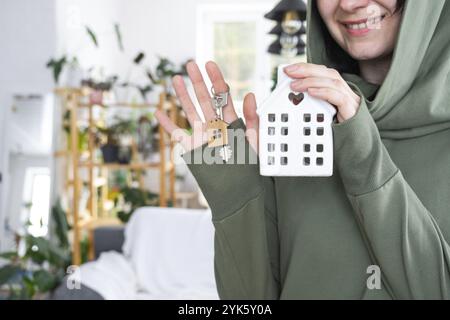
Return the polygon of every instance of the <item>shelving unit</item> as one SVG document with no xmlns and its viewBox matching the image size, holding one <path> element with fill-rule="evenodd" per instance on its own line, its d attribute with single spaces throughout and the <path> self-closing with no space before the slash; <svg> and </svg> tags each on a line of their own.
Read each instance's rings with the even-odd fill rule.
<svg viewBox="0 0 450 320">
<path fill-rule="evenodd" d="M 172 121 L 177 122 L 177 108 L 175 98 L 167 96 L 165 92 L 160 93 L 158 104 L 134 104 L 124 103 L 104 104 L 86 103 L 87 92 L 79 88 L 60 88 L 55 90 L 56 95 L 61 98 L 63 110 L 70 111 L 70 145 L 66 150 L 55 151 L 55 157 L 66 159 L 66 176 L 64 188 L 67 195 L 71 194 L 70 205 L 68 209 L 68 219 L 72 224 L 73 228 L 72 241 L 73 251 L 72 262 L 78 266 L 81 262 L 81 239 L 83 231 L 88 231 L 88 239 L 92 240 L 92 232 L 96 227 L 106 225 L 117 225 L 121 222 L 116 218 L 109 215 L 104 208 L 108 192 L 108 172 L 115 170 L 127 170 L 136 172 L 141 190 L 145 188 L 142 176 L 143 171 L 154 169 L 159 169 L 159 203 L 160 207 L 167 207 L 169 198 L 174 205 L 176 201 L 175 184 L 175 168 L 173 156 L 174 143 L 169 139 L 160 125 L 158 130 L 159 138 L 159 161 L 150 163 L 144 162 L 137 162 L 134 158 L 129 164 L 111 163 L 103 163 L 94 158 L 95 150 L 95 129 L 94 108 L 98 107 L 111 108 L 144 108 L 164 110 L 168 110 Z M 81 160 L 78 137 L 79 127 L 78 129 L 79 112 L 83 109 L 88 109 L 88 142 L 87 159 Z M 80 216 L 80 200 L 83 184 L 80 174 L 80 170 L 87 170 L 88 174 L 87 184 L 89 192 L 87 207 L 88 216 Z M 88 254 L 91 260 L 94 256 L 93 247 L 91 244 Z M 170 190 L 167 195 L 167 176 Z M 168 148 L 170 157 L 165 156 Z M 101 198 L 97 199 L 99 193 Z M 132 153 L 136 155 L 136 150 Z"/>
</svg>

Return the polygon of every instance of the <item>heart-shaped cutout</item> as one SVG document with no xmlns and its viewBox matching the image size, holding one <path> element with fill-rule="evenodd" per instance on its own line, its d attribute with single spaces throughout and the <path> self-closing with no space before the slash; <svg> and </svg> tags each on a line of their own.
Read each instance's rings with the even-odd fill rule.
<svg viewBox="0 0 450 320">
<path fill-rule="evenodd" d="M 298 105 L 304 100 L 304 95 L 303 93 L 299 93 L 295 94 L 296 93 L 291 92 L 288 97 L 291 102 L 295 105 L 297 106 Z"/>
</svg>

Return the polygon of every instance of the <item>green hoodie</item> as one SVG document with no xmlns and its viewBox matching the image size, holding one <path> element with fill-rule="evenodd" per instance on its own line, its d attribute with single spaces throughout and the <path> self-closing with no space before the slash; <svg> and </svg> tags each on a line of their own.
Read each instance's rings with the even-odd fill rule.
<svg viewBox="0 0 450 320">
<path fill-rule="evenodd" d="M 363 97 L 359 110 L 353 118 L 341 124 L 333 124 L 335 151 L 335 175 L 330 178 L 271 178 L 259 176 L 259 165 L 243 164 L 188 164 L 212 210 L 215 231 L 215 272 L 219 295 L 224 299 L 450 299 L 450 35 L 450 0 L 408 0 L 390 72 L 380 88 L 370 85 L 356 75 L 342 74 L 353 89 Z M 308 28 L 308 58 L 310 62 L 330 66 L 337 64 L 326 55 L 322 23 L 313 0 L 309 1 Z M 205 145 L 182 155 L 187 162 L 204 151 Z M 381 271 L 381 289 L 376 288 L 376 269 L 370 266 L 378 266 Z M 240 119 L 230 124 L 230 129 L 246 128 Z M 369 100 L 377 92 L 375 99 Z"/>
</svg>

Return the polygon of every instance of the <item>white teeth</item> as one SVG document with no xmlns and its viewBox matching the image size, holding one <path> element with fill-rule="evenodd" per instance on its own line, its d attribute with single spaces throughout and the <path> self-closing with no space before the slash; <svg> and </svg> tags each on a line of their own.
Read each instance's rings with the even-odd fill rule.
<svg viewBox="0 0 450 320">
<path fill-rule="evenodd" d="M 380 17 L 370 18 L 366 23 L 352 24 L 348 24 L 345 26 L 349 29 L 355 30 L 359 30 L 371 28 L 374 26 L 378 26 L 384 17 L 382 16 L 378 16 Z"/>
<path fill-rule="evenodd" d="M 370 26 L 378 25 L 381 22 L 382 18 L 383 17 L 375 17 L 377 18 L 372 18 L 368 20 L 369 27 Z"/>
<path fill-rule="evenodd" d="M 363 23 L 359 24 L 349 24 L 346 26 L 350 29 L 356 30 L 361 29 L 365 29 L 367 28 L 367 24 L 366 23 Z"/>
</svg>

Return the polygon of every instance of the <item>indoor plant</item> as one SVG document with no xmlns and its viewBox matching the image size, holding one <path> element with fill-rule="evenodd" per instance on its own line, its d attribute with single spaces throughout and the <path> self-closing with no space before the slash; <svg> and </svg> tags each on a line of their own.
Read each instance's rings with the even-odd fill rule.
<svg viewBox="0 0 450 320">
<path fill-rule="evenodd" d="M 43 237 L 35 237 L 27 233 L 23 235 L 17 235 L 17 250 L 0 254 L 0 258 L 7 261 L 6 265 L 0 268 L 0 286 L 7 286 L 10 299 L 36 299 L 43 298 L 50 292 L 60 284 L 66 273 L 67 268 L 71 262 L 71 251 L 69 246 L 68 233 L 70 229 L 66 219 L 66 214 L 58 202 L 52 209 L 53 234 L 52 241 Z"/>
<path fill-rule="evenodd" d="M 137 130 L 137 122 L 131 119 L 123 119 L 116 116 L 115 119 L 115 123 L 108 127 L 104 128 L 98 128 L 98 130 L 106 136 L 107 143 L 101 146 L 103 157 L 105 163 L 119 163 L 126 164 L 130 163 L 132 154 L 131 149 L 131 145 L 136 134 Z"/>
</svg>

